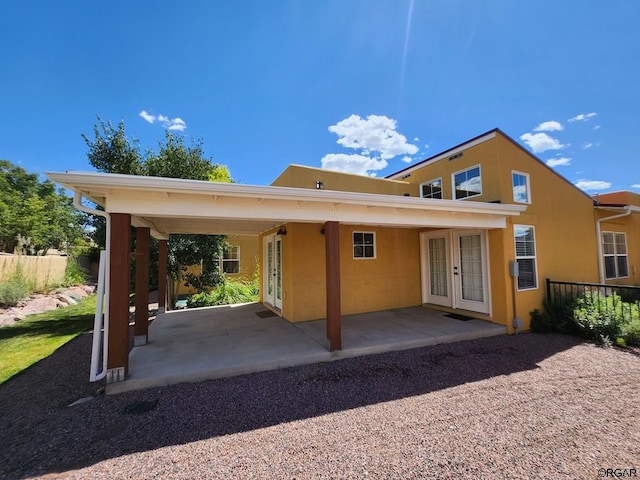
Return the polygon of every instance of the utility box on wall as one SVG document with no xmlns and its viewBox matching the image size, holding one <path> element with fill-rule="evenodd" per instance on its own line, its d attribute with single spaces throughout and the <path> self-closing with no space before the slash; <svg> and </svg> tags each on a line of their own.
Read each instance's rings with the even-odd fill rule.
<svg viewBox="0 0 640 480">
<path fill-rule="evenodd" d="M 509 275 L 512 277 L 518 277 L 519 275 L 519 265 L 517 261 L 510 261 L 509 264 Z"/>
</svg>

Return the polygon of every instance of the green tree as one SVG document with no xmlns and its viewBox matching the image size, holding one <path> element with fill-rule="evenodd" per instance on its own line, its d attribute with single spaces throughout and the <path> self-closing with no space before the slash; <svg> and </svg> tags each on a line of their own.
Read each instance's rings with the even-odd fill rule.
<svg viewBox="0 0 640 480">
<path fill-rule="evenodd" d="M 98 116 L 98 124 L 94 125 L 94 139 L 90 140 L 87 135 L 82 133 L 82 137 L 89 148 L 87 155 L 91 165 L 99 171 L 109 173 L 140 175 L 144 175 L 144 166 L 137 139 L 129 139 L 126 135 L 124 122 L 120 121 L 117 127 L 113 126 L 111 122 L 105 122 Z"/>
<path fill-rule="evenodd" d="M 105 122 L 98 118 L 99 124 L 94 126 L 94 140 L 89 140 L 86 135 L 82 135 L 89 149 L 88 158 L 91 165 L 101 172 L 140 175 L 223 182 L 229 183 L 234 182 L 227 167 L 213 163 L 211 159 L 205 156 L 202 140 L 192 141 L 190 146 L 185 145 L 184 138 L 166 131 L 164 141 L 159 143 L 158 151 L 147 150 L 144 155 L 141 154 L 137 140 L 127 137 L 124 124 L 121 120 L 116 129 L 110 122 Z M 168 244 L 168 273 L 173 280 L 190 285 L 199 290 L 208 290 L 220 283 L 223 278 L 219 270 L 219 261 L 225 241 L 225 236 L 214 235 L 171 234 Z M 94 221 L 94 239 L 99 245 L 104 245 L 104 221 L 100 218 Z M 201 265 L 200 275 L 186 274 L 189 265 Z M 156 258 L 157 242 L 152 242 L 152 258 Z M 158 279 L 152 278 L 152 285 Z"/>
<path fill-rule="evenodd" d="M 86 218 L 84 214 L 75 210 L 69 197 L 65 195 L 62 189 L 57 189 L 50 181 L 40 181 L 37 174 L 32 174 L 4 159 L 0 164 L 0 250 L 11 253 L 18 247 L 26 254 L 45 254 L 50 247 L 68 251 L 74 246 L 84 243 L 84 225 Z"/>
</svg>

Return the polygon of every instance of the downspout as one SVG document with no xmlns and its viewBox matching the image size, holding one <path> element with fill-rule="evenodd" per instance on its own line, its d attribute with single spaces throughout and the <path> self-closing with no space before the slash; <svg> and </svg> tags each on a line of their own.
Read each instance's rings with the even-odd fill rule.
<svg viewBox="0 0 640 480">
<path fill-rule="evenodd" d="M 82 192 L 74 191 L 73 205 L 77 209 L 85 213 L 101 216 L 105 218 L 106 225 L 105 252 L 105 260 L 106 270 L 104 274 L 105 281 L 104 290 L 104 303 L 103 307 L 104 317 L 104 323 L 103 328 L 104 330 L 102 351 L 103 355 L 102 362 L 102 368 L 98 374 L 96 361 L 92 358 L 90 381 L 97 381 L 102 379 L 106 376 L 108 356 L 109 311 L 110 273 L 110 260 L 111 242 L 110 238 L 111 228 L 110 215 L 106 212 L 90 208 L 81 204 L 82 196 Z M 99 344 L 99 331 L 96 333 L 95 321 L 94 325 L 93 346 L 95 352 Z"/>
<path fill-rule="evenodd" d="M 603 252 L 602 241 L 601 222 L 607 221 L 627 216 L 631 214 L 632 210 L 630 206 L 624 206 L 624 213 L 618 214 L 612 216 L 596 219 L 596 225 L 597 245 L 598 255 L 599 277 L 599 283 L 604 285 L 605 281 L 605 272 Z M 599 207 L 596 205 L 596 209 Z"/>
</svg>

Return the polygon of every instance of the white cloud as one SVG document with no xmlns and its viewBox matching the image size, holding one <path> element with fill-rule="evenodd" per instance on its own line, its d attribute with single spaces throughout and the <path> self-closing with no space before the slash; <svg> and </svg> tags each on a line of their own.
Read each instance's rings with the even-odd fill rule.
<svg viewBox="0 0 640 480">
<path fill-rule="evenodd" d="M 591 118 L 597 116 L 597 113 L 593 112 L 589 112 L 591 113 L 583 114 L 579 114 L 567 120 L 571 123 L 577 121 L 587 121 Z"/>
<path fill-rule="evenodd" d="M 518 186 L 514 186 L 513 189 L 514 200 L 516 201 L 525 203 L 528 202 L 528 193 L 527 186 L 525 185 L 522 185 Z"/>
<path fill-rule="evenodd" d="M 456 185 L 456 190 L 465 190 L 471 192 L 478 192 L 478 193 L 482 191 L 481 179 L 478 175 L 462 182 L 458 185 Z"/>
<path fill-rule="evenodd" d="M 593 130 L 598 130 L 602 127 L 599 125 L 595 125 L 593 128 Z"/>
<path fill-rule="evenodd" d="M 407 142 L 406 137 L 398 132 L 396 120 L 384 116 L 370 115 L 364 119 L 354 114 L 327 128 L 329 131 L 338 135 L 337 143 L 347 148 L 357 150 L 359 153 L 349 154 L 327 154 L 321 160 L 322 168 L 339 171 L 364 175 L 375 176 L 375 172 L 385 168 L 388 164 L 388 160 L 400 155 L 403 162 L 408 163 L 412 161 L 411 155 L 415 154 L 420 150 L 417 146 Z"/>
<path fill-rule="evenodd" d="M 415 142 L 419 142 L 419 137 L 414 137 L 413 141 Z"/>
<path fill-rule="evenodd" d="M 155 117 L 144 110 L 142 110 L 139 114 L 140 118 L 141 117 L 146 121 L 151 124 L 153 124 L 155 120 Z"/>
<path fill-rule="evenodd" d="M 184 131 L 187 127 L 186 122 L 182 119 L 180 117 L 176 117 L 172 119 L 164 115 L 160 115 L 156 116 L 149 114 L 146 110 L 142 110 L 139 114 L 144 120 L 151 124 L 155 123 L 157 121 L 162 124 L 164 128 L 174 131 Z"/>
<path fill-rule="evenodd" d="M 593 143 L 589 142 L 585 142 L 582 146 L 581 148 L 587 150 L 585 149 L 589 149 L 593 147 L 599 147 L 600 145 L 600 143 L 599 142 Z"/>
<path fill-rule="evenodd" d="M 165 123 L 164 124 L 165 128 L 169 130 L 183 131 L 187 128 L 186 123 L 186 122 L 179 117 L 175 117 L 177 118 L 172 119 Z"/>
<path fill-rule="evenodd" d="M 557 158 L 553 158 L 546 161 L 546 164 L 550 167 L 562 166 L 566 166 L 571 164 L 571 158 L 565 157 L 555 157 Z"/>
<path fill-rule="evenodd" d="M 384 159 L 379 159 L 357 154 L 326 154 L 321 160 L 321 165 L 323 169 L 363 175 L 375 176 L 376 171 L 384 169 L 389 163 Z"/>
<path fill-rule="evenodd" d="M 630 188 L 640 189 L 640 184 L 634 184 L 630 186 L 632 187 Z"/>
<path fill-rule="evenodd" d="M 339 137 L 337 142 L 345 147 L 360 150 L 362 154 L 368 155 L 377 151 L 381 159 L 390 159 L 398 155 L 407 154 L 411 155 L 418 152 L 418 146 L 408 143 L 405 136 L 396 131 L 397 125 L 395 120 L 385 116 L 371 115 L 364 119 L 354 114 L 349 117 L 328 128 L 330 132 L 336 133 Z"/>
<path fill-rule="evenodd" d="M 582 179 L 575 183 L 577 187 L 585 191 L 590 190 L 602 190 L 610 188 L 612 184 L 606 181 L 590 180 Z"/>
<path fill-rule="evenodd" d="M 424 144 L 424 148 L 427 149 L 429 148 L 429 145 L 428 144 Z"/>
<path fill-rule="evenodd" d="M 558 140 L 545 133 L 525 133 L 519 138 L 535 153 L 540 153 L 549 150 L 558 150 L 564 148 L 566 145 L 561 144 Z"/>
<path fill-rule="evenodd" d="M 534 131 L 538 132 L 549 131 L 560 131 L 564 129 L 563 125 L 559 122 L 552 120 L 553 121 L 548 121 L 540 123 L 539 125 L 534 128 Z"/>
</svg>

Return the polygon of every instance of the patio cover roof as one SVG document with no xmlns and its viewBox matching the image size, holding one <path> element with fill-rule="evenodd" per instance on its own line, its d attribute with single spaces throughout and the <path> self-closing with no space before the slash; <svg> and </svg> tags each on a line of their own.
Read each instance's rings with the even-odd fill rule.
<svg viewBox="0 0 640 480">
<path fill-rule="evenodd" d="M 321 223 L 332 221 L 348 224 L 410 228 L 506 228 L 506 217 L 518 215 L 526 206 L 466 201 L 427 199 L 389 195 L 269 186 L 254 186 L 168 178 L 101 173 L 71 172 L 46 172 L 49 179 L 99 204 L 109 213 L 127 213 L 132 215 L 132 225 L 150 227 L 153 237 L 164 238 L 173 233 L 223 234 L 242 234 L 255 235 L 288 222 Z"/>
</svg>

